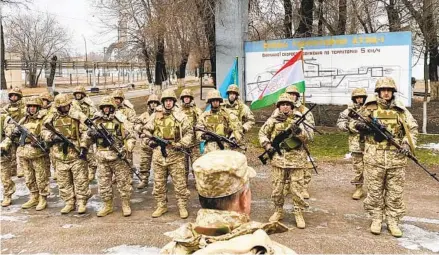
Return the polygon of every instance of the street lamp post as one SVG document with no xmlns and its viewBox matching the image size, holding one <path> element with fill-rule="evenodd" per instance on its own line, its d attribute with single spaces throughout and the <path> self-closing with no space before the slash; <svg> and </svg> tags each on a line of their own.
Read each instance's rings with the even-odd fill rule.
<svg viewBox="0 0 439 255">
<path fill-rule="evenodd" d="M 87 64 L 88 58 L 87 49 L 87 45 L 85 36 L 82 33 L 83 40 L 84 38 L 85 52 L 85 64 L 84 64 L 86 72 L 86 79 L 88 85 L 88 71 Z"/>
</svg>

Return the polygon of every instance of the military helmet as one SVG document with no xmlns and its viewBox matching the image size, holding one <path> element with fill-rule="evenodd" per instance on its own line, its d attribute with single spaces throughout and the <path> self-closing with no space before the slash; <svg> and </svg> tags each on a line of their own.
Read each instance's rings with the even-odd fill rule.
<svg viewBox="0 0 439 255">
<path fill-rule="evenodd" d="M 229 86 L 227 90 L 227 94 L 231 93 L 229 92 L 233 92 L 236 93 L 239 97 L 239 87 L 237 85 L 233 84 Z"/>
<path fill-rule="evenodd" d="M 86 90 L 84 86 L 78 85 L 80 86 L 75 87 L 73 94 L 80 93 L 84 94 L 85 96 L 86 94 Z"/>
<path fill-rule="evenodd" d="M 189 89 L 185 89 L 181 92 L 180 97 L 180 99 L 183 99 L 183 97 L 191 97 L 193 99 L 194 97 L 192 91 Z"/>
<path fill-rule="evenodd" d="M 352 96 L 352 98 L 357 97 L 367 97 L 367 93 L 366 89 L 362 88 L 355 88 L 352 92 L 351 98 Z"/>
<path fill-rule="evenodd" d="M 125 96 L 122 90 L 116 89 L 118 90 L 113 91 L 111 95 L 113 98 L 120 98 L 125 99 Z"/>
<path fill-rule="evenodd" d="M 8 97 L 10 97 L 10 96 L 15 94 L 16 95 L 20 97 L 20 99 L 23 95 L 21 89 L 17 87 L 14 87 L 13 89 L 8 92 Z"/>
<path fill-rule="evenodd" d="M 285 91 L 285 93 L 293 93 L 297 94 L 298 97 L 300 97 L 300 93 L 295 85 L 291 85 L 287 87 Z"/>
<path fill-rule="evenodd" d="M 284 93 L 280 95 L 278 100 L 276 106 L 279 107 L 281 103 L 286 102 L 290 103 L 292 106 L 294 103 L 293 99 L 291 95 L 287 93 Z"/>
<path fill-rule="evenodd" d="M 37 106 L 42 107 L 43 104 L 41 98 L 37 96 L 34 96 L 30 97 L 30 98 L 26 100 L 26 107 L 31 106 Z"/>
<path fill-rule="evenodd" d="M 52 94 L 48 92 L 45 92 L 41 94 L 40 97 L 42 100 L 46 100 L 50 102 L 53 102 L 54 100 L 54 98 Z"/>
<path fill-rule="evenodd" d="M 158 96 L 154 94 L 152 94 L 148 97 L 147 101 L 147 105 L 148 104 L 152 102 L 158 102 L 156 103 L 160 104 L 160 101 Z"/>
<path fill-rule="evenodd" d="M 54 102 L 54 106 L 57 108 L 65 106 L 70 105 L 72 101 L 71 96 L 72 95 L 66 94 L 60 94 L 56 96 Z"/>
<path fill-rule="evenodd" d="M 161 102 L 164 103 L 162 102 L 166 99 L 172 99 L 175 103 L 177 100 L 177 98 L 175 93 L 173 89 L 168 89 L 164 91 L 163 92 L 161 96 Z"/>
<path fill-rule="evenodd" d="M 397 92 L 397 89 L 396 84 L 393 78 L 389 77 L 384 77 L 377 80 L 375 88 L 375 92 L 379 92 L 380 89 L 387 88 L 393 89 L 394 92 Z"/>
<path fill-rule="evenodd" d="M 223 99 L 219 91 L 215 89 L 216 90 L 211 90 L 207 95 L 207 103 L 210 103 L 212 100 L 217 99 L 221 101 L 219 102 L 223 102 Z"/>
<path fill-rule="evenodd" d="M 99 107 L 101 109 L 105 106 L 110 106 L 114 108 L 114 110 L 117 106 L 116 103 L 114 99 L 114 97 L 110 96 L 106 96 L 102 98 L 100 102 Z"/>
</svg>

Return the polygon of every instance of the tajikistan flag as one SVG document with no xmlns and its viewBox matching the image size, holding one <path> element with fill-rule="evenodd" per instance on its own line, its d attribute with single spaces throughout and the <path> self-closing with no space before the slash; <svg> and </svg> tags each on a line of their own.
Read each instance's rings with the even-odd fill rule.
<svg viewBox="0 0 439 255">
<path fill-rule="evenodd" d="M 278 70 L 268 83 L 259 97 L 251 103 L 251 109 L 253 110 L 258 109 L 269 106 L 276 103 L 280 95 L 285 92 L 286 87 L 290 85 L 295 85 L 300 93 L 303 93 L 305 90 L 305 83 L 303 71 L 303 65 L 302 61 L 303 57 L 303 52 L 302 50 L 297 53 L 283 66 Z"/>
</svg>

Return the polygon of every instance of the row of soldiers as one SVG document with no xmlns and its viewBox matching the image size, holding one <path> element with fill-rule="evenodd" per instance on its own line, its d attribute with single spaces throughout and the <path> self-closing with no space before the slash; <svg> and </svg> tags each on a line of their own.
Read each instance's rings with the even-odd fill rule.
<svg viewBox="0 0 439 255">
<path fill-rule="evenodd" d="M 76 121 L 60 121 L 59 130 L 74 128 L 73 122 L 78 124 L 75 135 L 67 132 L 67 137 L 75 142 L 76 146 L 67 148 L 75 162 L 79 169 L 86 173 L 85 159 L 90 159 L 91 144 L 95 144 L 99 189 L 100 194 L 105 203 L 97 216 L 105 216 L 113 211 L 111 183 L 114 177 L 122 199 L 122 209 L 125 216 L 130 215 L 129 200 L 131 192 L 131 179 L 130 166 L 122 158 L 131 160 L 137 133 L 140 140 L 140 182 L 138 188 L 147 187 L 151 165 L 154 170 L 153 195 L 157 204 L 151 217 L 159 217 L 167 212 L 166 181 L 169 174 L 174 184 L 180 218 L 188 218 L 187 203 L 190 194 L 186 183 L 189 172 L 188 162 L 194 162 L 200 154 L 223 149 L 242 151 L 242 147 L 235 145 L 244 143 L 244 135 L 254 125 L 254 117 L 248 107 L 238 99 L 240 90 L 235 84 L 227 90 L 227 100 L 223 99 L 219 91 L 213 90 L 208 93 L 207 102 L 211 109 L 203 112 L 196 107 L 190 90 L 184 90 L 180 96 L 181 104 L 177 105 L 177 98 L 173 90 L 164 90 L 160 99 L 152 94 L 147 101 L 148 111 L 137 117 L 122 93 L 116 91 L 112 97 L 104 97 L 99 106 L 100 110 L 94 113 L 75 110 L 68 96 L 56 98 L 51 117 L 44 117 L 42 123 L 52 123 L 65 114 Z M 417 124 L 406 108 L 395 99 L 396 84 L 390 77 L 377 80 L 375 95 L 368 96 L 364 90 L 354 90 L 352 97 L 353 104 L 339 116 L 338 127 L 351 133 L 349 138 L 356 175 L 352 183 L 357 186 L 352 198 L 359 199 L 364 195 L 362 187 L 364 175 L 367 179 L 367 196 L 364 202 L 365 209 L 372 215 L 371 233 L 380 234 L 383 219 L 387 219 L 387 225 L 393 236 L 403 235 L 397 224 L 404 213 L 402 197 L 406 160 L 405 155 L 413 151 L 417 132 Z M 310 197 L 308 187 L 311 179 L 312 161 L 306 146 L 314 137 L 314 118 L 305 106 L 301 104 L 300 95 L 295 86 L 289 86 L 277 101 L 275 110 L 259 131 L 259 143 L 271 157 L 272 199 L 276 208 L 269 221 L 281 221 L 284 215 L 283 208 L 285 197 L 291 193 L 293 201 L 296 226 L 302 229 L 306 227 L 303 211 L 310 205 L 304 200 Z M 387 126 L 404 148 L 398 151 L 384 139 L 376 135 L 365 122 L 351 115 L 352 109 L 371 119 L 377 119 Z M 83 213 L 89 193 L 87 187 L 78 197 L 76 183 L 89 183 L 80 181 L 69 181 L 76 186 L 59 184 L 61 196 L 66 202 L 67 212 L 74 210 L 74 200 L 79 201 L 78 212 Z M 51 147 L 51 154 L 61 153 L 62 157 L 55 157 L 55 169 L 60 179 L 59 170 L 66 172 L 76 172 L 68 168 L 76 164 L 65 163 L 66 171 L 59 162 L 66 156 L 65 145 L 56 141 L 58 137 L 41 126 L 41 139 L 59 146 Z M 122 152 L 113 149 L 98 129 L 85 124 L 91 118 L 97 127 L 101 125 L 118 139 Z M 39 201 L 35 195 L 22 207 L 40 205 L 47 193 L 39 194 Z M 275 138 L 286 130 L 292 131 L 279 147 L 274 146 Z M 84 100 L 85 93 L 75 92 L 75 100 Z M 28 103 L 26 115 L 32 115 L 34 105 Z M 219 143 L 218 136 L 222 138 L 225 144 Z M 89 176 L 93 177 L 93 170 L 88 170 Z M 19 123 L 26 125 L 26 118 Z M 364 171 L 364 166 L 369 166 L 368 171 Z M 10 100 L 15 95 L 10 92 Z M 29 147 L 35 148 L 31 141 Z M 295 124 L 300 119 L 305 121 Z"/>
</svg>

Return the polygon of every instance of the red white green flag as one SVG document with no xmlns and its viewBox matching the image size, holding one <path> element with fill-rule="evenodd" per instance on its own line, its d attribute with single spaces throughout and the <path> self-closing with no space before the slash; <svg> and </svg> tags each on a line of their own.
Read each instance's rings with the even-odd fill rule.
<svg viewBox="0 0 439 255">
<path fill-rule="evenodd" d="M 251 103 L 251 109 L 254 110 L 266 107 L 276 103 L 280 95 L 285 92 L 286 87 L 291 85 L 295 85 L 300 93 L 303 93 L 305 90 L 305 81 L 303 71 L 303 65 L 302 60 L 303 56 L 303 52 L 302 50 L 297 53 L 283 66 L 278 70 L 268 83 L 259 97 Z"/>
</svg>

